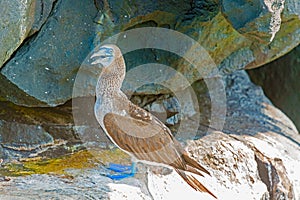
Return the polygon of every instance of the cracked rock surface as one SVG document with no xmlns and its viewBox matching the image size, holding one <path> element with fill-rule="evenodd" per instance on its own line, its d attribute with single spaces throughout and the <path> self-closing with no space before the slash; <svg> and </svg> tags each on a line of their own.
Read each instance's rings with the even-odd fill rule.
<svg viewBox="0 0 300 200">
<path fill-rule="evenodd" d="M 235 80 L 225 87 L 227 92 L 231 94 L 230 103 L 227 122 L 229 128 L 231 123 L 236 124 L 235 120 L 230 120 L 231 117 L 236 116 L 235 112 L 244 117 L 243 124 L 247 128 L 243 128 L 239 131 L 231 131 L 227 129 L 226 133 L 212 130 L 206 135 L 200 139 L 187 141 L 185 145 L 189 154 L 209 170 L 212 176 L 198 177 L 209 189 L 221 199 L 300 199 L 300 187 L 299 176 L 300 156 L 299 134 L 290 120 L 269 102 L 258 87 L 253 85 L 245 72 L 238 72 L 224 78 Z M 214 199 L 207 194 L 196 192 L 186 184 L 174 173 L 159 173 L 155 172 L 156 167 L 149 167 L 139 163 L 136 177 L 114 182 L 100 175 L 107 171 L 102 167 L 86 170 L 70 170 L 67 177 L 51 175 L 33 175 L 24 177 L 12 178 L 7 177 L 1 181 L 0 199 L 9 199 L 10 194 L 18 199 L 58 198 L 71 199 L 82 199 L 86 198 L 97 199 L 143 199 L 172 199 L 176 198 L 203 199 Z M 251 116 L 246 115 L 247 110 L 236 107 L 234 102 L 239 103 L 240 95 L 244 95 L 241 88 L 247 88 L 247 92 L 259 94 L 251 99 L 244 99 L 244 104 L 250 106 L 254 103 L 262 105 L 261 109 L 255 110 L 256 114 L 262 113 L 260 120 L 263 124 L 274 118 L 273 126 L 267 126 L 263 129 L 254 123 Z M 245 79 L 249 84 L 244 85 Z"/>
<path fill-rule="evenodd" d="M 192 42 L 188 48 L 180 48 L 181 56 L 154 48 L 141 49 L 124 55 L 130 73 L 122 88 L 134 102 L 155 114 L 170 127 L 176 138 L 185 145 L 190 154 L 211 172 L 213 176 L 197 177 L 221 199 L 300 199 L 299 165 L 300 135 L 293 123 L 278 107 L 277 102 L 284 102 L 289 111 L 297 117 L 297 94 L 299 53 L 295 53 L 284 66 L 286 71 L 275 68 L 268 69 L 281 75 L 278 79 L 270 73 L 259 73 L 265 79 L 264 90 L 251 82 L 244 69 L 256 68 L 280 57 L 298 45 L 300 41 L 299 0 L 239 0 L 233 1 L 217 0 L 148 0 L 103 0 L 10 0 L 0 4 L 0 172 L 10 166 L 24 169 L 21 174 L 28 174 L 30 163 L 26 165 L 22 161 L 40 159 L 44 162 L 34 165 L 40 167 L 50 164 L 48 158 L 57 157 L 62 163 L 55 165 L 68 165 L 60 157 L 69 154 L 73 155 L 81 149 L 97 146 L 107 149 L 113 146 L 103 133 L 93 114 L 95 84 L 99 69 L 88 65 L 86 58 L 95 46 L 115 34 L 137 28 L 152 27 L 178 31 L 204 47 L 197 52 Z M 77 170 L 70 167 L 58 175 L 47 169 L 45 174 L 36 173 L 27 176 L 11 177 L 11 171 L 0 176 L 0 199 L 178 199 L 210 199 L 209 195 L 193 191 L 174 172 L 162 173 L 160 168 L 138 165 L 138 174 L 133 178 L 115 182 L 101 175 L 108 171 L 102 167 L 110 161 L 105 158 L 99 162 L 101 166 L 94 165 L 78 170 L 82 160 L 75 160 Z M 181 99 L 175 98 L 169 88 L 153 83 L 143 85 L 143 78 L 159 77 L 155 80 L 169 83 L 178 90 L 183 82 L 177 80 L 179 73 L 192 86 L 176 92 Z M 152 41 L 148 34 L 143 34 L 133 41 L 137 46 Z M 162 70 L 151 65 L 134 72 L 134 67 L 150 63 L 155 63 L 169 67 Z M 132 41 L 127 36 L 117 40 L 123 49 Z M 82 75 L 77 89 L 82 92 L 73 93 L 74 82 L 78 74 Z M 276 108 L 264 93 L 271 97 L 270 92 L 277 97 Z M 160 34 L 154 39 L 163 45 L 167 36 Z M 187 62 L 184 56 L 188 56 L 196 63 L 196 67 Z M 174 44 L 186 43 L 178 38 L 172 38 Z M 276 86 L 268 82 L 269 78 L 275 80 Z M 135 88 L 129 83 L 134 83 L 143 87 Z M 267 94 L 266 88 L 274 89 Z M 292 87 L 284 84 L 293 83 Z"/>
</svg>

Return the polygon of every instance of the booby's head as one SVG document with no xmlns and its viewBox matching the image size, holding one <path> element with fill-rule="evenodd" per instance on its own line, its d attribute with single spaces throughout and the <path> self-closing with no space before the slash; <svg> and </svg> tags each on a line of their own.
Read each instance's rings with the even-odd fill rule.
<svg viewBox="0 0 300 200">
<path fill-rule="evenodd" d="M 93 60 L 94 61 L 90 64 L 99 64 L 103 67 L 106 67 L 110 65 L 113 61 L 115 57 L 115 55 L 114 48 L 110 45 L 103 45 L 105 46 L 101 46 L 98 51 L 97 50 L 94 54 L 93 53 L 91 57 Z"/>
<path fill-rule="evenodd" d="M 111 65 L 114 60 L 120 58 L 118 57 L 122 56 L 120 49 L 115 45 L 111 44 L 107 44 L 100 47 L 98 51 L 94 51 L 96 52 L 93 54 L 92 53 L 91 59 L 93 59 L 93 62 L 90 64 L 99 64 L 103 67 L 107 67 Z"/>
<path fill-rule="evenodd" d="M 123 58 L 121 50 L 116 45 L 112 44 L 105 44 L 107 45 L 100 46 L 100 48 L 93 53 L 90 58 L 93 60 L 92 65 L 95 64 L 100 65 L 102 68 L 101 72 L 98 79 L 96 92 L 97 90 L 100 95 L 101 92 L 98 91 L 102 90 L 104 88 L 110 88 L 110 90 L 118 89 L 119 90 L 125 77 L 126 69 L 124 58 Z"/>
</svg>

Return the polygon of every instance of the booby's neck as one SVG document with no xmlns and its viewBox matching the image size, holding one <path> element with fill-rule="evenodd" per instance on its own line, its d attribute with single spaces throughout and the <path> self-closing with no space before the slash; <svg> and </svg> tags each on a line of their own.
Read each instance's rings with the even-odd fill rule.
<svg viewBox="0 0 300 200">
<path fill-rule="evenodd" d="M 96 89 L 96 97 L 111 96 L 114 92 L 119 91 L 120 91 L 123 81 L 124 80 L 126 71 L 125 66 L 125 62 L 123 58 L 119 57 L 107 67 L 103 68 L 103 69 L 98 79 Z"/>
</svg>

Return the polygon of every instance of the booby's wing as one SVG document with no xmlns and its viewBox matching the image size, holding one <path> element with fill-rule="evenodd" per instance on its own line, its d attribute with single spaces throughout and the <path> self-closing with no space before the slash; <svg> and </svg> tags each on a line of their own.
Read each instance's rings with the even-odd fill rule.
<svg viewBox="0 0 300 200">
<path fill-rule="evenodd" d="M 187 168 L 185 170 L 202 176 L 202 175 L 198 170 L 210 175 L 210 173 L 203 167 L 197 162 L 194 159 L 190 158 L 186 151 L 184 150 L 177 140 L 173 138 L 173 136 L 168 128 L 157 118 L 150 113 L 134 104 L 130 102 L 129 103 L 129 115 L 134 118 L 142 121 L 148 123 L 154 124 L 164 130 L 164 133 L 169 135 L 174 144 L 175 148 L 180 154 Z"/>
<path fill-rule="evenodd" d="M 157 164 L 161 163 L 167 165 L 172 166 L 181 177 L 193 188 L 198 191 L 207 192 L 216 198 L 217 197 L 193 176 L 185 173 L 187 171 L 203 176 L 199 170 L 206 172 L 209 174 L 207 170 L 200 166 L 196 161 L 192 161 L 193 164 L 190 163 L 186 164 L 192 159 L 187 156 L 186 152 L 178 150 L 177 147 L 180 145 L 171 135 L 168 128 L 159 124 L 153 115 L 151 120 L 149 119 L 145 121 L 128 116 L 124 116 L 112 113 L 109 113 L 104 116 L 104 123 L 107 133 L 120 148 L 135 156 L 137 159 L 147 161 L 153 162 Z M 198 168 L 195 169 L 193 165 L 194 165 Z"/>
<path fill-rule="evenodd" d="M 186 165 L 184 161 L 181 156 L 181 152 L 176 149 L 177 145 L 174 144 L 173 138 L 171 134 L 169 133 L 169 129 L 152 119 L 144 120 L 145 121 L 128 116 L 123 116 L 113 113 L 109 113 L 104 116 L 104 123 L 106 131 L 109 135 L 119 147 L 133 155 L 140 160 L 148 161 L 156 163 L 160 163 L 172 166 L 179 169 L 186 170 Z"/>
</svg>

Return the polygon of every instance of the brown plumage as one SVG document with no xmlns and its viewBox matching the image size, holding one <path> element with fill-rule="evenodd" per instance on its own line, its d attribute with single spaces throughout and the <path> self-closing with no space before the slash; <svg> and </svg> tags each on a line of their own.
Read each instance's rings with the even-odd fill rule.
<svg viewBox="0 0 300 200">
<path fill-rule="evenodd" d="M 130 102 L 124 93 L 120 89 L 125 76 L 125 63 L 120 49 L 114 45 L 104 45 L 96 52 L 90 58 L 96 58 L 92 64 L 100 64 L 103 68 L 98 80 L 96 91 L 97 99 L 95 105 L 95 114 L 98 121 L 110 139 L 121 149 L 133 157 L 135 160 L 156 165 L 161 165 L 173 168 L 183 179 L 187 183 L 193 188 L 198 191 L 206 192 L 216 198 L 217 197 L 198 181 L 191 173 L 203 176 L 203 173 L 209 174 L 209 172 L 197 162 L 189 156 L 180 144 L 173 136 L 168 128 L 152 114 L 137 106 Z"/>
</svg>

